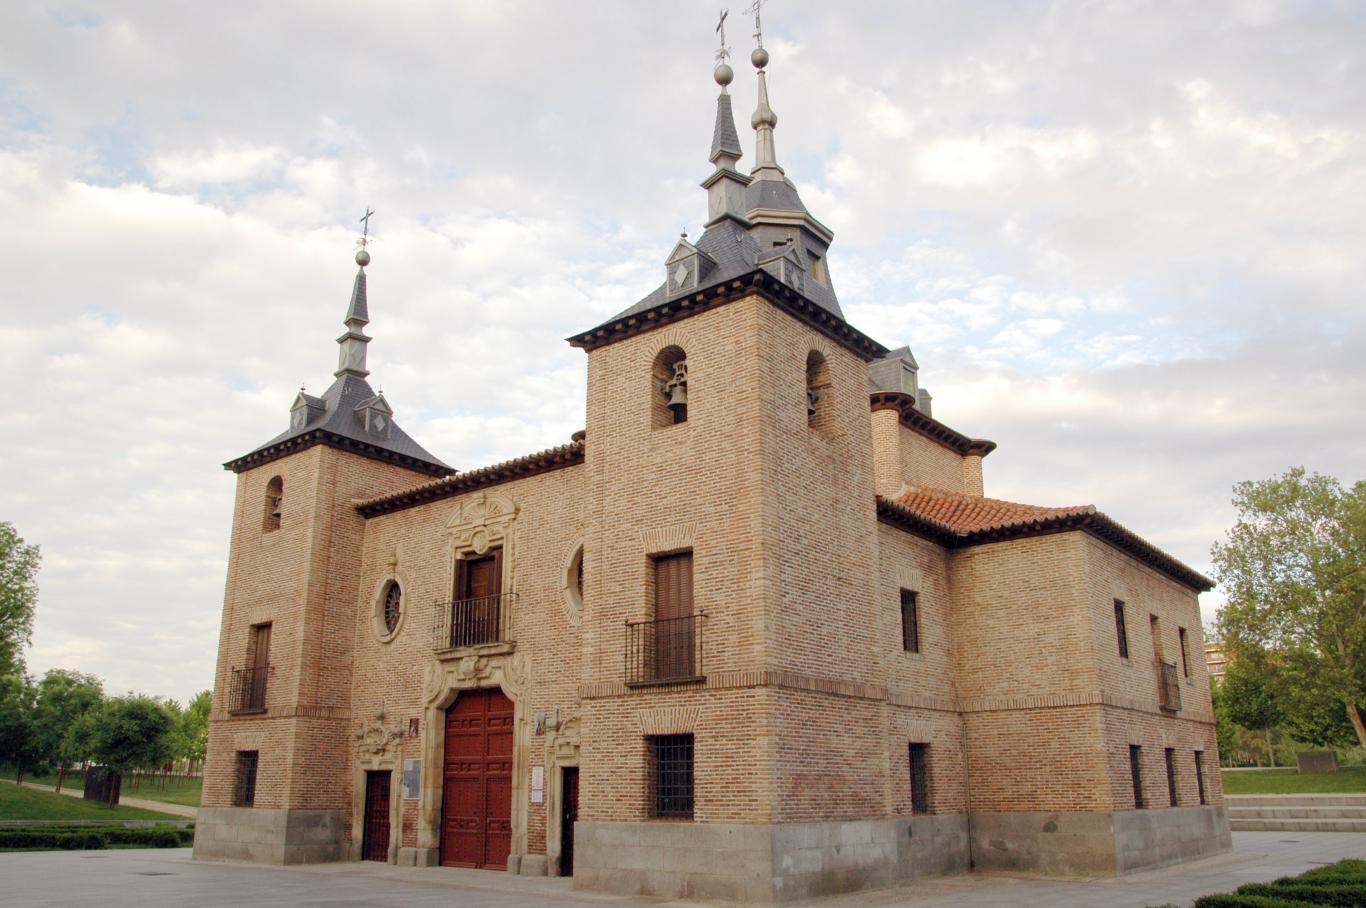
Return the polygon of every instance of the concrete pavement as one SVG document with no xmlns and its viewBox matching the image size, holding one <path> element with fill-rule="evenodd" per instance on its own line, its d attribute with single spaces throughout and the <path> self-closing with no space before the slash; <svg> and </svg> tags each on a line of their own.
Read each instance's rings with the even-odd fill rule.
<svg viewBox="0 0 1366 908">
<path fill-rule="evenodd" d="M 373 863 L 347 863 L 288 868 L 192 861 L 189 849 L 0 853 L 0 901 L 15 908 L 54 908 L 92 904 L 107 908 L 184 908 L 188 906 L 247 908 L 286 906 L 408 908 L 571 908 L 588 905 L 685 905 L 656 899 L 629 899 L 573 891 L 568 879 L 513 876 L 497 872 L 440 868 L 405 868 Z M 1366 858 L 1366 835 L 1354 833 L 1305 833 L 1235 832 L 1233 853 L 1179 866 L 1102 881 L 1067 881 L 976 875 L 926 880 L 908 888 L 825 899 L 811 904 L 829 908 L 856 906 L 910 906 L 914 908 L 1040 908 L 1044 906 L 1134 908 L 1171 903 L 1185 906 L 1202 894 L 1232 890 L 1242 883 L 1268 880 L 1348 857 Z"/>
</svg>

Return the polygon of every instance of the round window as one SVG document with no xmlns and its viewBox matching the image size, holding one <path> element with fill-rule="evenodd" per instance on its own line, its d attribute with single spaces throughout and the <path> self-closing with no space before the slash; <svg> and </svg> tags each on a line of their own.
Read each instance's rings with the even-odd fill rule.
<svg viewBox="0 0 1366 908">
<path fill-rule="evenodd" d="M 391 581 L 386 590 L 383 603 L 382 620 L 386 633 L 392 634 L 396 630 L 401 615 L 402 595 L 401 588 L 397 582 Z"/>
</svg>

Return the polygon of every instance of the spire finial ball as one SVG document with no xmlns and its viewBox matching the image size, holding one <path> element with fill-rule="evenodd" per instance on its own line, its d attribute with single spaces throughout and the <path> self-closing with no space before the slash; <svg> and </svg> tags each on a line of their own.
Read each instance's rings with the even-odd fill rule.
<svg viewBox="0 0 1366 908">
<path fill-rule="evenodd" d="M 371 259 L 370 255 L 367 250 L 361 249 L 356 254 L 355 259 L 358 265 L 363 268 L 369 264 Z"/>
<path fill-rule="evenodd" d="M 769 53 L 762 47 L 757 47 L 751 54 L 751 61 L 756 69 L 763 69 L 769 61 Z"/>
<path fill-rule="evenodd" d="M 725 63 L 718 64 L 714 71 L 714 79 L 722 87 L 728 86 L 733 81 L 734 75 L 732 67 Z"/>
</svg>

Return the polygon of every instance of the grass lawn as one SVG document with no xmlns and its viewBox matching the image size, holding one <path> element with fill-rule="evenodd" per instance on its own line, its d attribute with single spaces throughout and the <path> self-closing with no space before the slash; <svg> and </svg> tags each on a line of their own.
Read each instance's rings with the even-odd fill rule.
<svg viewBox="0 0 1366 908">
<path fill-rule="evenodd" d="M 154 780 L 141 778 L 135 786 L 125 779 L 121 792 L 122 797 L 144 799 L 195 807 L 200 805 L 202 778 L 196 777 L 173 776 Z"/>
<path fill-rule="evenodd" d="M 20 787 L 10 783 L 0 783 L 0 819 L 61 820 L 182 820 L 182 817 L 132 807 L 122 806 L 112 809 L 100 804 L 61 794 Z"/>
<path fill-rule="evenodd" d="M 1366 767 L 1343 767 L 1336 773 L 1312 774 L 1301 775 L 1294 769 L 1277 769 L 1222 772 L 1224 791 L 1226 795 L 1255 794 L 1366 793 Z"/>
</svg>

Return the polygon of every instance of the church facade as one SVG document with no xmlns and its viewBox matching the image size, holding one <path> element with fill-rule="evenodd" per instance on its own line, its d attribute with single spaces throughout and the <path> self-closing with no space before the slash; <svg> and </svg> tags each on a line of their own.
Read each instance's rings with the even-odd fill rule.
<svg viewBox="0 0 1366 908">
<path fill-rule="evenodd" d="M 1092 507 L 1039 507 L 985 497 L 982 461 L 996 447 L 936 419 L 909 348 L 889 350 L 845 321 L 825 259 L 834 235 L 807 210 L 776 157 L 764 51 L 759 48 L 755 168 L 742 174 L 726 65 L 720 65 L 705 232 L 674 244 L 659 288 L 609 321 L 570 339 L 587 357 L 586 428 L 562 446 L 486 468 L 455 471 L 410 438 L 366 380 L 367 252 L 361 252 L 334 384 L 320 397 L 298 394 L 287 431 L 229 464 L 238 485 L 195 858 L 285 863 L 368 860 L 574 876 L 576 888 L 771 903 L 976 869 L 1100 877 L 1214 854 L 1229 848 L 1197 598 L 1209 581 Z"/>
</svg>

